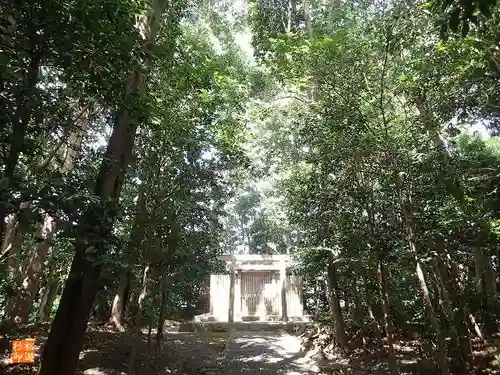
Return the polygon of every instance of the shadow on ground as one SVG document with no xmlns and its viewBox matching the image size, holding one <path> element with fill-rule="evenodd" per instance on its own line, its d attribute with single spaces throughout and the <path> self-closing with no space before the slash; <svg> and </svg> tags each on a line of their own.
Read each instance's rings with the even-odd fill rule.
<svg viewBox="0 0 500 375">
<path fill-rule="evenodd" d="M 306 352 L 301 351 L 300 341 L 295 337 L 285 333 L 263 332 L 259 332 L 239 333 L 238 331 L 230 341 L 230 344 L 221 369 L 225 375 L 236 374 L 246 375 L 255 374 L 266 374 L 303 375 L 314 374 L 311 368 L 311 363 L 305 358 Z"/>
<path fill-rule="evenodd" d="M 129 334 L 97 329 L 92 329 L 86 333 L 84 342 L 79 361 L 78 375 L 121 375 L 127 373 L 130 355 L 136 339 Z M 161 374 L 184 375 L 196 374 L 186 370 L 182 364 L 177 363 L 178 356 L 174 352 L 172 343 L 167 343 L 162 350 L 155 349 L 154 344 L 150 349 L 147 343 L 147 335 L 143 334 L 139 345 L 135 369 L 137 375 L 157 375 Z M 13 335 L 0 336 L 0 374 L 13 375 L 32 375 L 36 374 L 43 345 L 46 339 L 46 332 L 38 332 L 34 334 L 30 332 L 26 332 L 18 338 L 36 337 L 36 355 L 34 364 L 10 364 L 10 343 Z"/>
<path fill-rule="evenodd" d="M 147 335 L 143 333 L 138 347 L 138 354 L 135 369 L 137 375 L 158 375 L 162 374 L 183 375 L 215 375 L 276 374 L 295 375 L 312 374 L 306 368 L 306 363 L 301 362 L 306 354 L 300 351 L 300 343 L 298 339 L 285 333 L 271 332 L 236 332 L 166 333 L 161 349 L 148 346 Z M 136 339 L 128 332 L 120 333 L 103 329 L 92 329 L 86 333 L 79 363 L 78 375 L 121 375 L 127 373 L 130 355 Z M 12 334 L 0 336 L 0 373 L 11 375 L 21 374 L 25 375 L 36 374 L 41 351 L 46 338 L 46 332 L 30 332 L 26 331 L 14 336 Z M 10 339 L 15 338 L 37 337 L 37 352 L 35 365 L 11 365 L 8 360 L 10 353 Z"/>
<path fill-rule="evenodd" d="M 206 369 L 215 368 L 217 357 L 223 345 L 224 339 L 224 334 L 196 333 L 198 334 L 187 333 L 165 334 L 161 349 L 155 346 L 153 336 L 153 344 L 149 346 L 147 340 L 147 335 L 143 333 L 138 348 L 138 354 L 135 369 L 137 375 L 175 374 L 182 375 L 193 375 L 203 373 Z M 120 375 L 128 372 L 129 359 L 135 340 L 129 333 L 103 332 L 92 332 L 86 340 L 86 344 L 80 358 L 80 374 L 89 375 Z"/>
</svg>

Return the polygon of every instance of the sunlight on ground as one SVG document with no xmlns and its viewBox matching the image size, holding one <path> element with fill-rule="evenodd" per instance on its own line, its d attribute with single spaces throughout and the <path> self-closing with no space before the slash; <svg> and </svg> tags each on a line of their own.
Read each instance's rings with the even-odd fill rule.
<svg viewBox="0 0 500 375">
<path fill-rule="evenodd" d="M 260 348 L 261 353 L 254 355 L 238 359 L 238 361 L 247 363 L 250 362 L 254 362 L 272 364 L 277 364 L 283 361 L 295 357 L 300 351 L 301 347 L 300 342 L 297 338 L 287 334 L 282 334 L 282 335 L 271 337 L 266 337 L 249 335 L 235 339 L 235 343 L 241 345 L 241 348 L 250 351 L 253 347 Z M 306 365 L 305 361 L 297 359 L 294 364 L 300 367 Z M 300 375 L 300 373 L 295 371 L 285 373 L 288 375 Z"/>
<path fill-rule="evenodd" d="M 87 350 L 82 350 L 79 355 L 79 360 L 82 360 L 87 354 L 92 353 L 96 353 L 100 351 L 97 349 L 85 349 Z"/>
<path fill-rule="evenodd" d="M 108 373 L 106 371 L 102 370 L 99 368 L 94 368 L 92 369 L 88 369 L 84 371 L 84 375 L 108 375 Z"/>
</svg>

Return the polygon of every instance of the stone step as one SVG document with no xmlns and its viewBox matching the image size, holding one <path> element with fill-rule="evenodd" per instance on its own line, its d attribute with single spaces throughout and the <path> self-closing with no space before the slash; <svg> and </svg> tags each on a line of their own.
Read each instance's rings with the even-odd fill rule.
<svg viewBox="0 0 500 375">
<path fill-rule="evenodd" d="M 208 321 L 210 322 L 191 322 L 181 323 L 172 331 L 185 332 L 226 332 L 232 329 L 238 331 L 276 331 L 283 330 L 292 333 L 300 326 L 311 324 L 306 322 L 267 322 L 263 321 L 249 322 L 235 322 L 233 323 Z"/>
</svg>

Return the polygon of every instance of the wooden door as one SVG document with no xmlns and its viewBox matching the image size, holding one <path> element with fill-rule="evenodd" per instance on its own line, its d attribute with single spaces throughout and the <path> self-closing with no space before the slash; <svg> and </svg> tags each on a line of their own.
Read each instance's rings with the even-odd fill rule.
<svg viewBox="0 0 500 375">
<path fill-rule="evenodd" d="M 257 271 L 253 272 L 242 272 L 241 277 L 241 314 L 251 316 L 262 316 L 276 314 L 279 303 L 279 286 L 277 278 L 272 272 L 262 272 Z"/>
</svg>

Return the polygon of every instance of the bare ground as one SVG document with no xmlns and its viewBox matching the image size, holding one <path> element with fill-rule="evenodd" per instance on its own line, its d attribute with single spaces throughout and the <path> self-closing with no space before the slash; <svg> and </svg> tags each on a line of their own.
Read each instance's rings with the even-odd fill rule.
<svg viewBox="0 0 500 375">
<path fill-rule="evenodd" d="M 299 338 L 281 332 L 238 332 L 230 332 L 166 333 L 162 347 L 156 350 L 154 344 L 149 348 L 146 334 L 142 334 L 142 341 L 138 347 L 137 363 L 135 367 L 137 375 L 150 375 L 171 374 L 186 375 L 203 374 L 207 375 L 268 374 L 304 375 L 312 374 L 309 363 L 304 358 L 306 353 L 302 351 Z M 135 341 L 130 334 L 101 329 L 93 330 L 86 334 L 84 347 L 80 356 L 79 375 L 122 375 L 127 373 L 129 358 Z M 13 365 L 9 363 L 10 339 L 4 336 L 0 339 L 0 372 L 10 375 L 25 374 L 35 374 L 45 336 L 34 332 L 26 332 L 25 336 L 18 333 L 17 337 L 37 337 L 36 347 L 37 351 L 35 365 Z"/>
<path fill-rule="evenodd" d="M 135 367 L 136 375 L 196 375 L 268 375 L 357 374 L 387 374 L 386 360 L 379 350 L 368 350 L 361 348 L 352 351 L 347 355 L 340 355 L 335 358 L 324 358 L 317 349 L 311 348 L 307 351 L 303 350 L 302 339 L 284 332 L 253 332 L 233 331 L 232 333 L 222 332 L 166 333 L 163 345 L 158 349 L 148 346 L 147 335 L 143 333 L 138 349 L 137 363 Z M 119 333 L 102 328 L 92 329 L 87 333 L 79 364 L 78 375 L 123 375 L 127 373 L 129 358 L 133 345 L 137 341 L 128 333 Z M 35 375 L 37 369 L 41 347 L 46 337 L 46 330 L 33 328 L 0 336 L 0 374 L 13 375 Z M 34 365 L 9 365 L 10 339 L 36 337 L 37 357 Z M 413 374 L 433 374 L 431 368 L 427 366 L 425 361 L 419 360 L 417 353 L 408 343 L 397 346 L 400 373 Z M 485 348 L 483 358 L 489 358 L 486 366 L 475 367 L 469 374 L 500 374 L 498 363 L 495 359 L 500 353 L 496 347 Z"/>
</svg>

